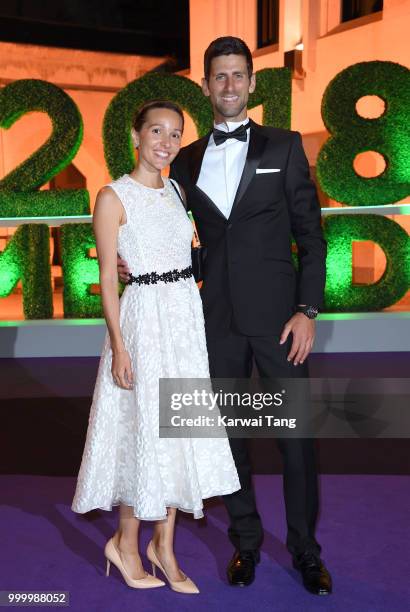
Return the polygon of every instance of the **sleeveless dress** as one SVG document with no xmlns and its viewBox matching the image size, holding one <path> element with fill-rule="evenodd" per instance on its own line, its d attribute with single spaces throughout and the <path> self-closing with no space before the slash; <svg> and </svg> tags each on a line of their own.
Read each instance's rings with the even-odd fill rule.
<svg viewBox="0 0 410 612">
<path fill-rule="evenodd" d="M 196 519 L 204 516 L 202 499 L 232 493 L 241 487 L 227 438 L 160 438 L 158 433 L 159 417 L 158 401 L 159 378 L 210 378 L 201 298 L 194 278 L 190 277 L 171 282 L 127 285 L 120 299 L 120 324 L 123 340 L 130 355 L 134 378 L 134 389 L 123 390 L 114 383 L 111 372 L 112 353 L 107 331 L 100 361 L 89 419 L 86 440 L 72 508 L 75 512 L 84 513 L 96 508 L 108 510 L 121 503 L 133 507 L 134 517 L 145 520 L 160 520 L 166 518 L 168 506 L 192 513 Z M 134 276 L 185 269 L 191 265 L 191 246 L 193 227 L 169 179 L 163 178 L 164 187 L 160 189 L 145 187 L 127 174 L 109 184 L 121 201 L 126 213 L 126 223 L 119 228 L 118 252 L 125 261 Z"/>
</svg>

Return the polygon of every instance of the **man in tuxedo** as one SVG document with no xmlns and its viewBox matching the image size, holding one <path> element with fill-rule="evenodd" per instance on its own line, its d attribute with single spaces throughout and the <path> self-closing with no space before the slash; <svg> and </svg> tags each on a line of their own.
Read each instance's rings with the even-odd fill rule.
<svg viewBox="0 0 410 612">
<path fill-rule="evenodd" d="M 171 174 L 184 188 L 188 205 L 194 216 L 200 240 L 208 248 L 201 294 L 203 302 L 211 376 L 223 378 L 250 377 L 254 359 L 261 377 L 307 377 L 306 359 L 314 340 L 314 318 L 323 304 L 326 244 L 322 234 L 320 208 L 299 133 L 286 130 L 260 126 L 247 118 L 248 97 L 255 87 L 251 52 L 243 41 L 232 37 L 224 37 L 213 41 L 205 52 L 204 65 L 203 93 L 210 98 L 214 113 L 214 131 L 182 149 L 172 165 Z M 318 506 L 318 492 L 313 439 L 277 439 L 284 466 L 284 490 L 288 530 L 287 544 L 295 565 L 302 573 L 306 589 L 318 594 L 331 593 L 331 578 L 319 556 L 321 548 L 315 538 L 315 528 Z M 229 537 L 236 551 L 228 567 L 228 577 L 231 584 L 246 585 L 252 583 L 262 538 L 262 528 L 254 497 L 246 440 L 232 438 L 230 442 L 242 486 L 241 491 L 223 497 L 230 518 Z M 297 274 L 292 263 L 291 243 L 293 235 L 298 248 L 299 269 Z"/>
<path fill-rule="evenodd" d="M 314 318 L 324 301 L 326 243 L 322 235 L 320 208 L 315 187 L 309 176 L 309 169 L 299 133 L 287 130 L 260 126 L 247 117 L 248 96 L 255 88 L 251 51 L 241 39 L 223 36 L 210 44 L 204 55 L 203 93 L 210 98 L 214 113 L 214 129 L 207 135 L 182 149 L 172 165 L 170 176 L 183 186 L 188 207 L 193 213 L 200 240 L 207 250 L 201 294 L 203 302 L 211 377 L 221 378 L 250 378 L 254 360 L 261 378 L 291 378 L 308 376 L 306 359 L 312 347 L 315 329 Z M 315 594 L 329 594 L 332 588 L 330 575 L 320 558 L 321 549 L 314 535 L 318 508 L 318 490 L 313 439 L 279 438 L 277 442 L 283 459 L 284 491 L 288 532 L 287 547 L 307 589 Z M 241 490 L 223 497 L 230 518 L 229 537 L 235 549 L 227 573 L 230 584 L 245 586 L 253 582 L 263 534 L 251 481 L 251 472 L 246 439 L 229 439 L 241 484 Z M 292 263 L 292 236 L 297 243 L 299 264 L 297 273 Z"/>
</svg>

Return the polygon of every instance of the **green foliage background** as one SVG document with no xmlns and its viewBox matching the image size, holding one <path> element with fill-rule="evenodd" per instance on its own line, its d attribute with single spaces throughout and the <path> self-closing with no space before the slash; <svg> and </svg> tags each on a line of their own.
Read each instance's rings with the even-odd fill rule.
<svg viewBox="0 0 410 612">
<path fill-rule="evenodd" d="M 331 136 L 324 144 L 318 155 L 316 168 L 319 182 L 324 192 L 337 201 L 345 204 L 369 206 L 394 203 L 408 196 L 410 192 L 410 70 L 399 64 L 386 61 L 372 61 L 354 64 L 337 74 L 327 87 L 322 100 L 322 114 L 323 120 Z M 384 157 L 386 164 L 385 170 L 378 177 L 364 178 L 356 173 L 353 166 L 354 159 L 358 154 L 367 151 L 376 151 Z M 378 96 L 384 101 L 386 111 L 378 118 L 371 119 L 360 116 L 356 110 L 356 103 L 362 97 L 371 95 Z"/>
</svg>

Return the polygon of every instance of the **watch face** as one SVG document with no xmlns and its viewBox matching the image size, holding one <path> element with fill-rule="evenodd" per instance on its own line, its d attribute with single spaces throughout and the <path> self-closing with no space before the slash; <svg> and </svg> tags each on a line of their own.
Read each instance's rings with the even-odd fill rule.
<svg viewBox="0 0 410 612">
<path fill-rule="evenodd" d="M 318 313 L 318 309 L 312 306 L 308 306 L 306 310 L 306 314 L 308 317 L 312 319 L 316 317 Z"/>
<path fill-rule="evenodd" d="M 312 319 L 316 318 L 318 314 L 319 310 L 314 306 L 298 306 L 297 311 L 302 313 L 309 318 Z"/>
</svg>

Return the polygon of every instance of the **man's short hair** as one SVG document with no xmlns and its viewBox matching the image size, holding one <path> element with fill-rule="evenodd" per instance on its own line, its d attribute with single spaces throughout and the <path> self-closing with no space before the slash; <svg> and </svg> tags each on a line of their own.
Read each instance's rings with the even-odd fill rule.
<svg viewBox="0 0 410 612">
<path fill-rule="evenodd" d="M 252 55 L 249 48 L 242 39 L 236 37 L 226 36 L 215 39 L 210 44 L 204 53 L 204 75 L 206 80 L 209 80 L 212 59 L 224 55 L 228 55 L 232 54 L 241 55 L 246 58 L 249 79 L 251 78 L 253 71 L 253 64 Z"/>
</svg>

